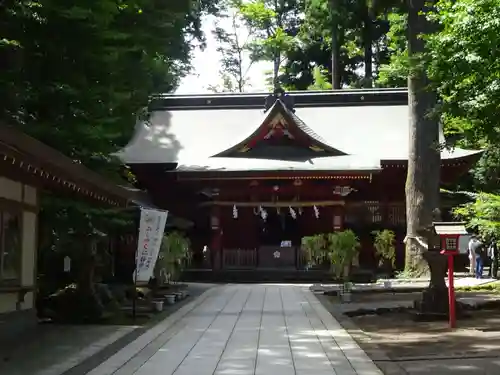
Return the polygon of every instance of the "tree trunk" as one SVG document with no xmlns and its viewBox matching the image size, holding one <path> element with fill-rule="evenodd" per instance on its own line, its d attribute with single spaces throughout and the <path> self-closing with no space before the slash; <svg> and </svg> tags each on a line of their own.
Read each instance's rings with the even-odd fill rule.
<svg viewBox="0 0 500 375">
<path fill-rule="evenodd" d="M 332 64 L 331 68 L 332 72 L 332 89 L 341 89 L 341 76 L 340 57 L 339 34 L 339 28 L 338 15 L 339 7 L 338 0 L 330 0 L 330 8 L 332 24 L 331 34 Z"/>
<path fill-rule="evenodd" d="M 273 87 L 276 92 L 280 87 L 279 77 L 279 73 L 281 62 L 281 53 L 280 48 L 276 47 L 274 52 L 273 71 Z M 284 11 L 284 0 L 274 0 L 274 6 L 276 13 L 276 23 L 279 28 L 283 28 L 283 19 L 282 19 Z"/>
<path fill-rule="evenodd" d="M 373 13 L 371 7 L 367 4 L 365 7 L 363 34 L 364 58 L 364 72 L 363 87 L 368 88 L 373 88 L 373 53 L 372 48 L 373 38 L 372 31 Z"/>
<path fill-rule="evenodd" d="M 279 77 L 280 61 L 280 52 L 276 50 L 273 65 L 273 87 L 275 91 L 279 89 L 280 87 Z"/>
<path fill-rule="evenodd" d="M 85 248 L 80 258 L 81 264 L 81 270 L 78 284 L 79 298 L 79 312 L 82 318 L 87 321 L 97 321 L 102 315 L 104 308 L 96 292 L 94 281 L 96 266 L 96 252 L 97 252 L 95 240 L 91 240 L 88 242 L 84 239 L 82 242 L 90 245 L 89 248 Z"/>
<path fill-rule="evenodd" d="M 408 49 L 410 61 L 410 70 L 408 78 L 409 123 L 409 144 L 408 167 L 406 186 L 407 235 L 406 240 L 406 253 L 405 270 L 415 276 L 421 276 L 429 272 L 427 264 L 422 254 L 428 249 L 428 240 L 432 235 L 433 210 L 439 207 L 440 156 L 439 141 L 439 124 L 437 119 L 430 116 L 430 112 L 436 103 L 436 94 L 428 90 L 428 80 L 425 69 L 418 59 L 425 50 L 425 42 L 419 35 L 433 32 L 433 27 L 422 13 L 426 11 L 427 0 L 409 0 L 408 29 Z"/>
<path fill-rule="evenodd" d="M 447 266 L 447 258 L 440 254 L 440 238 L 435 234 L 432 222 L 441 220 L 439 206 L 440 164 L 439 129 L 439 120 L 430 114 L 436 103 L 436 95 L 428 89 L 429 82 L 425 68 L 425 64 L 420 55 L 425 52 L 425 42 L 420 35 L 432 33 L 436 27 L 426 20 L 425 13 L 428 9 L 429 0 L 409 0 L 408 27 L 408 49 L 410 61 L 410 69 L 408 80 L 410 123 L 409 133 L 410 141 L 407 179 L 406 186 L 407 228 L 405 270 L 416 276 L 421 276 L 430 271 L 430 282 L 428 287 L 422 294 L 420 299 L 415 302 L 415 307 L 420 313 L 431 316 L 448 314 L 447 288 L 444 279 Z"/>
</svg>

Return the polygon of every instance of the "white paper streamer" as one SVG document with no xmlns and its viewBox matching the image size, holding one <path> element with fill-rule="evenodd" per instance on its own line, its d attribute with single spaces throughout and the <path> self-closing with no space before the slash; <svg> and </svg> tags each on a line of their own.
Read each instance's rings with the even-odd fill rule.
<svg viewBox="0 0 500 375">
<path fill-rule="evenodd" d="M 320 214 L 319 215 L 319 210 L 314 204 L 313 208 L 315 217 L 317 218 L 315 219 L 318 219 Z"/>
<path fill-rule="evenodd" d="M 264 208 L 260 207 L 260 213 L 263 220 L 266 221 L 268 215 L 266 210 Z"/>
</svg>

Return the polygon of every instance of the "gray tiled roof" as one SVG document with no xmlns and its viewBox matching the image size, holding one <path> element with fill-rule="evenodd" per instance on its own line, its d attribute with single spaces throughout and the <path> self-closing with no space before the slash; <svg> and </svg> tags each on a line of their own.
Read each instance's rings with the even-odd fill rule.
<svg viewBox="0 0 500 375">
<path fill-rule="evenodd" d="M 142 163 L 179 163 L 179 166 L 220 164 L 208 159 L 238 144 L 254 133 L 263 122 L 266 116 L 262 109 L 257 108 L 239 109 L 213 109 L 208 107 L 194 110 L 185 109 L 161 110 L 153 112 L 149 123 L 138 124 L 135 135 L 129 144 L 117 154 L 127 164 Z M 407 160 L 409 139 L 408 124 L 408 105 L 366 105 L 360 106 L 299 107 L 292 115 L 302 130 L 315 139 L 360 160 L 373 160 L 402 161 Z M 442 159 L 456 159 L 481 152 L 473 150 L 454 149 L 442 151 Z M 240 158 L 233 163 L 242 163 Z M 226 160 L 229 164 L 234 161 Z"/>
<path fill-rule="evenodd" d="M 306 124 L 302 119 L 293 112 L 289 110 L 283 105 L 283 109 L 295 122 L 298 127 L 305 133 L 313 139 L 319 142 L 327 145 L 333 148 L 335 147 L 333 145 L 329 145 L 327 141 L 317 134 L 308 126 Z"/>
</svg>

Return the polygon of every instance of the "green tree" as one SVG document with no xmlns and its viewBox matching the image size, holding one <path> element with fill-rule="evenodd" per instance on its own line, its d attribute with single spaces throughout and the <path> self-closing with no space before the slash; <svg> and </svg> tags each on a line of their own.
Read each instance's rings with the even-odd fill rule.
<svg viewBox="0 0 500 375">
<path fill-rule="evenodd" d="M 213 33 L 218 44 L 217 51 L 221 56 L 221 68 L 219 72 L 223 84 L 209 87 L 211 91 L 222 92 L 226 91 L 233 92 L 243 92 L 248 85 L 249 73 L 252 66 L 255 61 L 251 53 L 253 29 L 251 24 L 245 24 L 241 11 L 242 3 L 238 0 L 229 2 L 227 10 L 220 16 L 215 25 L 216 27 Z"/>
<path fill-rule="evenodd" d="M 248 29 L 252 31 L 253 39 L 249 46 L 252 61 L 269 61 L 273 62 L 272 81 L 274 87 L 279 86 L 279 73 L 283 63 L 286 58 L 286 52 L 292 48 L 296 41 L 294 37 L 298 29 L 300 7 L 298 7 L 299 0 L 250 0 L 241 3 L 239 10 Z"/>
<path fill-rule="evenodd" d="M 454 214 L 458 217 L 467 221 L 469 227 L 479 233 L 484 238 L 491 239 L 493 238 L 497 240 L 500 239 L 500 196 L 494 194 L 484 193 L 478 194 L 473 202 L 467 203 L 455 209 Z"/>
<path fill-rule="evenodd" d="M 390 47 L 391 40 L 387 36 L 390 24 L 389 15 L 404 8 L 401 1 L 393 0 L 379 1 L 329 0 L 306 0 L 304 7 L 304 18 L 301 24 L 301 31 L 298 35 L 298 41 L 291 50 L 287 51 L 287 59 L 283 69 L 282 80 L 287 86 L 297 89 L 306 89 L 313 81 L 311 66 L 321 66 L 328 67 L 330 81 L 335 83 L 334 87 L 371 87 L 375 82 L 378 86 L 379 68 L 388 62 L 392 51 Z"/>
<path fill-rule="evenodd" d="M 498 82 L 498 72 L 500 72 L 500 62 L 497 55 L 500 42 L 500 0 L 464 0 L 452 1 L 444 0 L 438 2 L 436 11 L 430 17 L 440 25 L 440 31 L 429 38 L 430 52 L 430 75 L 442 101 L 441 111 L 446 114 L 457 132 L 462 133 L 470 140 L 486 139 L 493 143 L 500 141 L 500 133 L 498 129 L 498 110 L 500 103 L 500 86 Z"/>
<path fill-rule="evenodd" d="M 327 72 L 323 67 L 318 66 L 313 68 L 313 73 L 312 71 L 313 78 L 313 82 L 308 88 L 308 90 L 328 90 L 332 89 L 333 85 L 329 82 L 328 83 Z"/>
<path fill-rule="evenodd" d="M 385 36 L 388 60 L 380 63 L 379 72 L 376 82 L 376 86 L 387 87 L 405 87 L 407 83 L 407 79 L 409 72 L 409 66 L 407 40 L 408 15 L 406 11 L 402 11 L 402 9 L 395 9 L 386 15 L 390 26 Z"/>
<path fill-rule="evenodd" d="M 500 39 L 500 26 L 496 20 L 500 17 L 499 0 L 456 0 L 437 1 L 433 11 L 426 15 L 436 26 L 436 31 L 427 37 L 427 70 L 433 89 L 439 94 L 440 104 L 436 112 L 443 117 L 446 133 L 452 136 L 453 141 L 465 140 L 467 146 L 472 147 L 484 146 L 499 141 L 499 134 L 496 124 L 496 114 L 498 106 L 500 89 L 496 87 L 496 76 L 500 68 L 495 51 Z M 407 27 L 407 16 L 403 13 L 394 12 L 390 15 L 391 29 L 387 36 L 390 41 L 391 55 L 390 63 L 382 66 L 378 84 L 385 86 L 393 86 L 402 82 L 408 74 L 409 68 L 407 53 L 405 31 Z"/>
<path fill-rule="evenodd" d="M 433 211 L 439 207 L 440 161 L 439 128 L 438 120 L 431 113 L 437 102 L 435 93 L 429 89 L 429 80 L 427 74 L 426 54 L 427 50 L 424 37 L 432 33 L 436 27 L 425 17 L 431 3 L 426 0 L 415 0 L 410 3 L 408 14 L 408 53 L 409 59 L 408 92 L 410 116 L 409 121 L 409 128 L 410 142 L 408 160 L 408 168 L 405 192 L 406 196 L 407 228 L 405 269 L 407 273 L 419 276 L 427 272 L 426 262 L 423 257 L 427 249 L 423 244 L 427 243 L 430 247 L 430 238 L 432 231 Z M 431 264 L 431 273 L 433 268 Z"/>
<path fill-rule="evenodd" d="M 435 90 L 440 94 L 441 104 L 436 110 L 444 119 L 445 131 L 450 140 L 450 144 L 486 150 L 481 159 L 461 182 L 459 188 L 463 190 L 499 193 L 498 183 L 500 174 L 498 145 L 499 137 L 496 114 L 500 101 L 500 90 L 497 86 L 497 78 L 500 67 L 497 57 L 496 46 L 500 44 L 500 27 L 497 21 L 500 17 L 500 1 L 490 0 L 482 0 L 476 1 L 460 0 L 458 1 L 439 1 L 435 12 L 429 16 L 433 21 L 439 24 L 439 31 L 431 36 L 428 41 L 430 48 L 430 62 L 429 74 L 432 79 Z"/>
<path fill-rule="evenodd" d="M 186 0 L 171 2 L 104 0 L 97 1 L 77 0 L 71 2 L 59 0 L 20 1 L 6 0 L 0 10 L 0 59 L 2 66 L 0 81 L 0 93 L 2 100 L 0 119 L 21 129 L 64 153 L 73 159 L 119 182 L 123 182 L 121 168 L 109 155 L 125 145 L 130 138 L 137 118 L 147 104 L 149 94 L 160 91 L 170 91 L 175 88 L 180 78 L 189 71 L 189 60 L 194 38 L 203 41 L 199 19 L 206 13 L 216 11 L 216 2 L 208 0 Z M 110 233 L 116 225 L 127 225 L 131 219 L 115 211 L 91 209 L 88 205 L 45 194 L 41 212 L 41 230 L 46 236 L 43 242 L 49 251 L 75 250 L 75 255 L 86 254 L 88 266 L 82 287 L 90 289 L 91 276 L 95 261 L 94 252 L 82 251 L 94 249 L 101 232 Z"/>
</svg>

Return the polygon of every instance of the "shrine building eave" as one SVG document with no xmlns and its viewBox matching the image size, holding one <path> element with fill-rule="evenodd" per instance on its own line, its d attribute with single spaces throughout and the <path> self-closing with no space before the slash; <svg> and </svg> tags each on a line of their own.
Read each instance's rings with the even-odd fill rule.
<svg viewBox="0 0 500 375">
<path fill-rule="evenodd" d="M 214 157 L 188 163 L 179 163 L 174 170 L 177 172 L 256 172 L 263 171 L 286 172 L 312 172 L 316 171 L 331 172 L 372 172 L 381 170 L 380 159 L 370 159 L 357 156 L 346 155 L 344 156 L 337 156 L 313 158 L 305 161 L 293 161 L 269 159 L 239 158 L 234 158 Z"/>
<path fill-rule="evenodd" d="M 107 206 L 126 207 L 139 196 L 138 192 L 127 187 L 118 185 L 74 160 L 14 127 L 0 122 L 0 168 L 2 172 L 2 176 L 60 194 L 70 197 L 78 198 Z"/>
<path fill-rule="evenodd" d="M 471 166 L 479 160 L 483 154 L 485 150 L 469 150 L 456 148 L 452 150 L 450 149 L 445 149 L 441 151 L 441 167 L 448 167 Z M 390 160 L 386 159 L 382 159 L 381 164 L 382 168 L 401 167 L 406 168 L 408 164 L 408 159 L 400 159 L 398 160 L 394 159 Z"/>
</svg>

